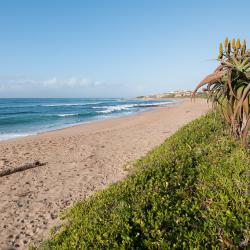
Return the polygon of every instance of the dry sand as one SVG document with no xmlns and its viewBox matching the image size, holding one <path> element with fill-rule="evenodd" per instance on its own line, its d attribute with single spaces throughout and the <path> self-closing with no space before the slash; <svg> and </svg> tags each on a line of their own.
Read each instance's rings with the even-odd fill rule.
<svg viewBox="0 0 250 250">
<path fill-rule="evenodd" d="M 0 171 L 7 168 L 14 169 L 25 164 L 37 161 L 46 162 L 46 165 L 0 177 L 0 249 L 27 249 L 29 244 L 38 242 L 46 238 L 51 227 L 60 223 L 58 215 L 62 210 L 70 206 L 76 200 L 82 199 L 93 192 L 101 189 L 113 182 L 119 181 L 127 175 L 123 165 L 140 157 L 161 143 L 183 125 L 205 113 L 209 109 L 205 100 L 198 99 L 193 103 L 186 99 L 180 103 L 166 107 L 160 107 L 153 111 L 143 112 L 133 116 L 95 122 L 33 136 L 26 137 L 0 143 Z"/>
</svg>

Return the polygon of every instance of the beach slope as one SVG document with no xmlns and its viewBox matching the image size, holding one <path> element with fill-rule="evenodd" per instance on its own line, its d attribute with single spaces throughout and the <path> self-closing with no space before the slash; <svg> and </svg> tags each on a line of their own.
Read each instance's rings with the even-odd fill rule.
<svg viewBox="0 0 250 250">
<path fill-rule="evenodd" d="M 0 142 L 0 171 L 11 169 L 12 171 L 28 164 L 36 163 L 35 167 L 0 177 L 0 249 L 10 248 L 19 249 L 26 249 L 30 243 L 38 243 L 46 237 L 50 228 L 54 225 L 60 225 L 58 215 L 62 210 L 72 205 L 74 201 L 84 198 L 94 192 L 103 188 L 109 184 L 120 180 L 127 175 L 124 165 L 139 158 L 153 148 L 161 143 L 183 125 L 207 112 L 209 108 L 205 99 L 198 99 L 192 102 L 187 98 L 179 103 L 131 116 L 95 122 L 37 135 L 4 142 Z"/>
</svg>

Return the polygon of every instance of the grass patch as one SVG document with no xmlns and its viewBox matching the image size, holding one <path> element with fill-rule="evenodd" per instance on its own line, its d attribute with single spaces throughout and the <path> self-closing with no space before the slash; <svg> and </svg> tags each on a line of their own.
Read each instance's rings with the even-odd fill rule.
<svg viewBox="0 0 250 250">
<path fill-rule="evenodd" d="M 42 243 L 41 249 L 147 249 L 224 248 L 246 248 L 250 245 L 249 218 L 249 177 L 250 155 L 248 149 L 244 149 L 227 134 L 222 120 L 218 114 L 212 113 L 190 123 L 168 139 L 160 146 L 135 163 L 136 170 L 134 174 L 123 181 L 112 185 L 106 189 L 93 195 L 84 201 L 78 203 L 68 211 L 66 216 L 67 222 L 58 233 L 52 233 L 51 240 Z"/>
</svg>

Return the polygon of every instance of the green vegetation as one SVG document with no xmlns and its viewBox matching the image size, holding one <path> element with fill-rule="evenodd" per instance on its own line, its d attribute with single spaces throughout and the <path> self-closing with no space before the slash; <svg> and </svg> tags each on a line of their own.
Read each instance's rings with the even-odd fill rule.
<svg viewBox="0 0 250 250">
<path fill-rule="evenodd" d="M 85 200 L 76 204 L 66 215 L 67 222 L 57 233 L 53 233 L 50 240 L 43 243 L 40 249 L 176 249 L 247 248 L 250 243 L 250 233 L 249 229 L 250 217 L 249 185 L 250 165 L 249 149 L 241 147 L 239 143 L 229 136 L 227 132 L 227 126 L 218 113 L 211 113 L 189 124 L 180 130 L 162 144 L 135 163 L 134 173 L 123 181 L 112 185 L 103 191 L 99 192 Z"/>
<path fill-rule="evenodd" d="M 210 98 L 216 106 L 219 106 L 226 120 L 231 125 L 231 131 L 237 138 L 241 138 L 244 144 L 248 145 L 248 138 L 250 130 L 250 51 L 246 47 L 246 43 L 245 39 L 241 45 L 240 39 L 230 41 L 227 37 L 224 43 L 224 50 L 222 43 L 220 43 L 218 61 L 219 61 L 219 65 L 214 72 L 203 79 L 195 89 L 194 94 L 203 86 L 207 85 L 208 94 Z"/>
</svg>

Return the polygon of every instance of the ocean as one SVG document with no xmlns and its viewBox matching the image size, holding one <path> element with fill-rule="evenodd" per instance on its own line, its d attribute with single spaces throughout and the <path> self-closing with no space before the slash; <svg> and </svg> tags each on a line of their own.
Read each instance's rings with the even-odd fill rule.
<svg viewBox="0 0 250 250">
<path fill-rule="evenodd" d="M 20 98 L 16 99 L 12 98 L 2 99 L 0 97 L 0 140 L 5 140 L 39 133 L 54 130 L 92 121 L 134 114 L 134 113 L 148 110 L 160 105 L 166 105 L 175 102 L 174 100 L 162 100 L 158 101 L 152 100 L 137 100 L 115 99 L 74 99 L 76 98 L 66 99 L 59 98 L 53 99 L 40 98 L 32 99 Z"/>
</svg>

